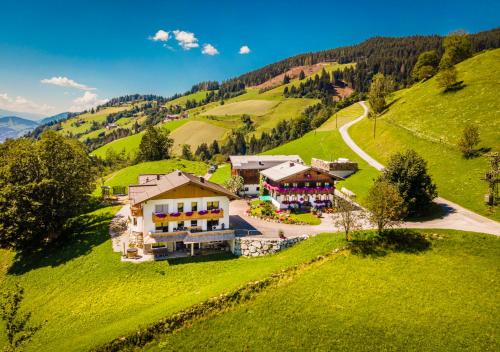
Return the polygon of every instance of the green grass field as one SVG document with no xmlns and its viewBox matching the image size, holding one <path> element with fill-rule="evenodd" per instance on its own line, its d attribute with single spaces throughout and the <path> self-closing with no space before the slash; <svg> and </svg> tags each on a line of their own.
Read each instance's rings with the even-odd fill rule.
<svg viewBox="0 0 500 352">
<path fill-rule="evenodd" d="M 371 167 L 345 144 L 340 134 L 337 130 L 330 130 L 332 125 L 335 126 L 334 115 L 317 130 L 310 132 L 298 139 L 263 153 L 268 155 L 273 154 L 298 154 L 303 159 L 305 163 L 309 164 L 312 157 L 328 160 L 333 160 L 340 157 L 347 158 L 358 163 L 359 171 L 345 180 L 338 183 L 337 188 L 340 189 L 344 187 L 353 192 L 357 195 L 356 201 L 362 204 L 374 179 L 378 178 L 379 172 Z M 339 116 L 343 116 L 344 123 L 360 115 L 358 112 L 363 112 L 362 107 L 357 103 L 338 112 Z"/>
<path fill-rule="evenodd" d="M 231 176 L 231 171 L 230 164 L 222 164 L 224 165 L 219 165 L 218 169 L 212 174 L 209 180 L 212 182 L 219 184 L 224 184 Z"/>
<path fill-rule="evenodd" d="M 112 150 L 117 153 L 124 151 L 131 158 L 135 157 L 139 147 L 144 131 L 143 131 L 136 134 L 115 140 L 93 151 L 91 154 L 98 156 L 105 159 L 108 152 L 108 150 Z M 163 128 L 167 129 L 172 132 L 189 121 L 185 120 L 178 120 L 170 121 L 161 125 Z"/>
<path fill-rule="evenodd" d="M 227 129 L 201 121 L 188 121 L 188 122 L 175 130 L 171 133 L 174 143 L 173 151 L 178 154 L 180 154 L 183 144 L 189 144 L 194 154 L 197 147 L 204 142 L 208 144 L 212 143 L 215 140 L 221 139 L 227 131 Z"/>
<path fill-rule="evenodd" d="M 406 149 L 415 149 L 428 163 L 429 170 L 437 185 L 439 194 L 443 197 L 459 204 L 471 210 L 500 221 L 500 214 L 498 207 L 490 208 L 484 204 L 484 196 L 487 192 L 487 185 L 481 178 L 488 168 L 488 160 L 484 156 L 465 160 L 456 146 L 456 142 L 466 122 L 473 122 L 479 127 L 481 140 L 480 147 L 500 151 L 500 120 L 498 116 L 500 109 L 500 102 L 497 95 L 500 78 L 500 48 L 476 56 L 457 65 L 459 79 L 464 81 L 465 87 L 457 92 L 441 93 L 434 78 L 402 91 L 396 92 L 393 103 L 387 112 L 377 120 L 377 136 L 373 139 L 373 120 L 364 120 L 350 128 L 351 136 L 366 152 L 384 164 L 393 153 Z"/>
<path fill-rule="evenodd" d="M 179 170 L 184 171 L 198 175 L 204 175 L 208 169 L 208 165 L 203 162 L 178 159 L 169 159 L 165 160 L 146 162 L 141 163 L 121 169 L 113 173 L 106 177 L 104 184 L 108 186 L 127 186 L 133 184 L 137 184 L 139 174 L 147 174 L 168 173 L 175 170 Z"/>
<path fill-rule="evenodd" d="M 178 105 L 182 106 L 186 104 L 187 100 L 194 100 L 197 102 L 205 98 L 208 92 L 209 91 L 198 91 L 198 92 L 186 95 L 178 98 L 166 103 L 164 106 L 168 107 Z"/>
<path fill-rule="evenodd" d="M 343 253 L 307 268 L 258 294 L 255 298 L 206 319 L 200 320 L 179 331 L 161 338 L 147 346 L 146 351 L 230 351 L 235 349 L 249 351 L 259 350 L 272 351 L 468 351 L 497 351 L 500 347 L 500 340 L 498 274 L 500 259 L 500 239 L 494 236 L 445 230 L 422 230 L 423 233 L 436 234 L 445 238 L 428 240 L 417 236 L 411 245 L 400 244 L 389 249 L 383 246 L 360 246 L 359 254 Z"/>
<path fill-rule="evenodd" d="M 250 281 L 259 280 L 288 267 L 307 261 L 338 246 L 339 239 L 331 236 L 320 236 L 276 255 L 258 258 L 237 258 L 227 253 L 216 255 L 166 261 L 137 264 L 120 262 L 120 253 L 112 253 L 108 231 L 109 220 L 118 207 L 102 209 L 81 218 L 81 230 L 67 243 L 54 250 L 33 253 L 16 261 L 12 252 L 0 249 L 0 287 L 7 287 L 17 280 L 25 290 L 23 308 L 32 312 L 34 323 L 46 321 L 43 327 L 26 346 L 25 351 L 85 351 L 187 308 L 192 305 L 236 288 Z M 6 340 L 2 330 L 0 334 L 0 349 Z"/>
<path fill-rule="evenodd" d="M 203 113 L 203 115 L 214 115 L 216 116 L 249 114 L 250 115 L 263 115 L 266 113 L 277 104 L 275 101 L 263 100 L 247 100 L 243 101 L 225 104 L 211 109 Z"/>
</svg>

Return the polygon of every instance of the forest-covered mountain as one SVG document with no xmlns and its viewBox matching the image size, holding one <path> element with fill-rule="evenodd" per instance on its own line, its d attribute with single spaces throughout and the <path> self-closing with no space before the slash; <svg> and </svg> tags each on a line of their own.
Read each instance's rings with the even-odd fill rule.
<svg viewBox="0 0 500 352">
<path fill-rule="evenodd" d="M 386 37 L 377 37 L 371 38 L 359 44 L 316 52 L 306 53 L 294 56 L 266 66 L 234 78 L 229 81 L 241 82 L 247 86 L 258 85 L 296 66 L 311 65 L 321 62 L 356 63 L 356 67 L 351 70 L 346 70 L 343 79 L 358 91 L 367 91 L 371 77 L 376 73 L 380 72 L 392 76 L 401 86 L 405 86 L 412 82 L 411 77 L 411 72 L 420 53 L 430 50 L 435 50 L 441 55 L 443 37 L 436 35 L 430 36 Z M 500 27 L 490 30 L 481 32 L 470 35 L 473 53 L 488 49 L 500 47 Z"/>
</svg>

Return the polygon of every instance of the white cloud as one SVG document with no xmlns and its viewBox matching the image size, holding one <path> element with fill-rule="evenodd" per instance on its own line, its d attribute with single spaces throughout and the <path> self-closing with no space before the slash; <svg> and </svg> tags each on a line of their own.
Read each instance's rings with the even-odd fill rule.
<svg viewBox="0 0 500 352">
<path fill-rule="evenodd" d="M 95 90 L 97 89 L 95 88 L 89 87 L 83 84 L 78 83 L 73 80 L 66 77 L 58 76 L 60 77 L 53 77 L 49 79 L 42 79 L 40 82 L 44 84 L 50 84 L 63 87 L 67 87 L 74 88 L 86 91 Z"/>
<path fill-rule="evenodd" d="M 169 37 L 169 32 L 159 29 L 153 37 L 150 37 L 151 40 L 156 41 L 161 41 L 165 42 L 169 40 L 170 36 Z"/>
<path fill-rule="evenodd" d="M 46 104 L 39 104 L 20 96 L 15 97 L 11 97 L 6 93 L 0 93 L 0 108 L 17 112 L 22 112 L 39 114 L 43 115 L 50 114 L 54 113 L 55 109 L 54 107 Z"/>
<path fill-rule="evenodd" d="M 99 99 L 97 94 L 86 91 L 82 97 L 79 97 L 73 100 L 73 105 L 68 110 L 72 112 L 78 112 L 91 109 L 92 108 L 105 103 L 109 100 L 107 99 Z"/>
<path fill-rule="evenodd" d="M 189 50 L 193 48 L 199 47 L 198 40 L 195 36 L 194 33 L 185 31 L 178 30 L 174 30 L 173 32 L 176 40 L 177 40 L 179 45 L 185 50 Z"/>
<path fill-rule="evenodd" d="M 219 52 L 215 47 L 210 44 L 204 44 L 202 51 L 202 53 L 208 55 L 213 56 L 219 54 Z"/>
<path fill-rule="evenodd" d="M 250 48 L 246 45 L 242 46 L 241 47 L 239 50 L 239 54 L 249 54 L 251 52 Z"/>
</svg>

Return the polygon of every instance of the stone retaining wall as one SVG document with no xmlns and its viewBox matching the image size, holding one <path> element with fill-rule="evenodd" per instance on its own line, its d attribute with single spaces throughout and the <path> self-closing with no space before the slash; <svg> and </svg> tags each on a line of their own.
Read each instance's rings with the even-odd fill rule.
<svg viewBox="0 0 500 352">
<path fill-rule="evenodd" d="M 262 256 L 278 252 L 282 249 L 290 247 L 299 242 L 308 238 L 310 236 L 304 235 L 299 237 L 283 239 L 275 238 L 236 238 L 234 248 L 234 254 L 238 256 L 244 256 L 251 257 Z"/>
</svg>

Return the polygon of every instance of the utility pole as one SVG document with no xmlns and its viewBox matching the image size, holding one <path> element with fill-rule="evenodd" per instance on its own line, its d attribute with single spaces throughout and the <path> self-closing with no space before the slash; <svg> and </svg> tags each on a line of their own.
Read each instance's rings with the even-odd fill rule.
<svg viewBox="0 0 500 352">
<path fill-rule="evenodd" d="M 376 134 L 376 124 L 377 118 L 375 114 L 374 119 L 374 124 L 373 137 L 375 140 Z"/>
</svg>

